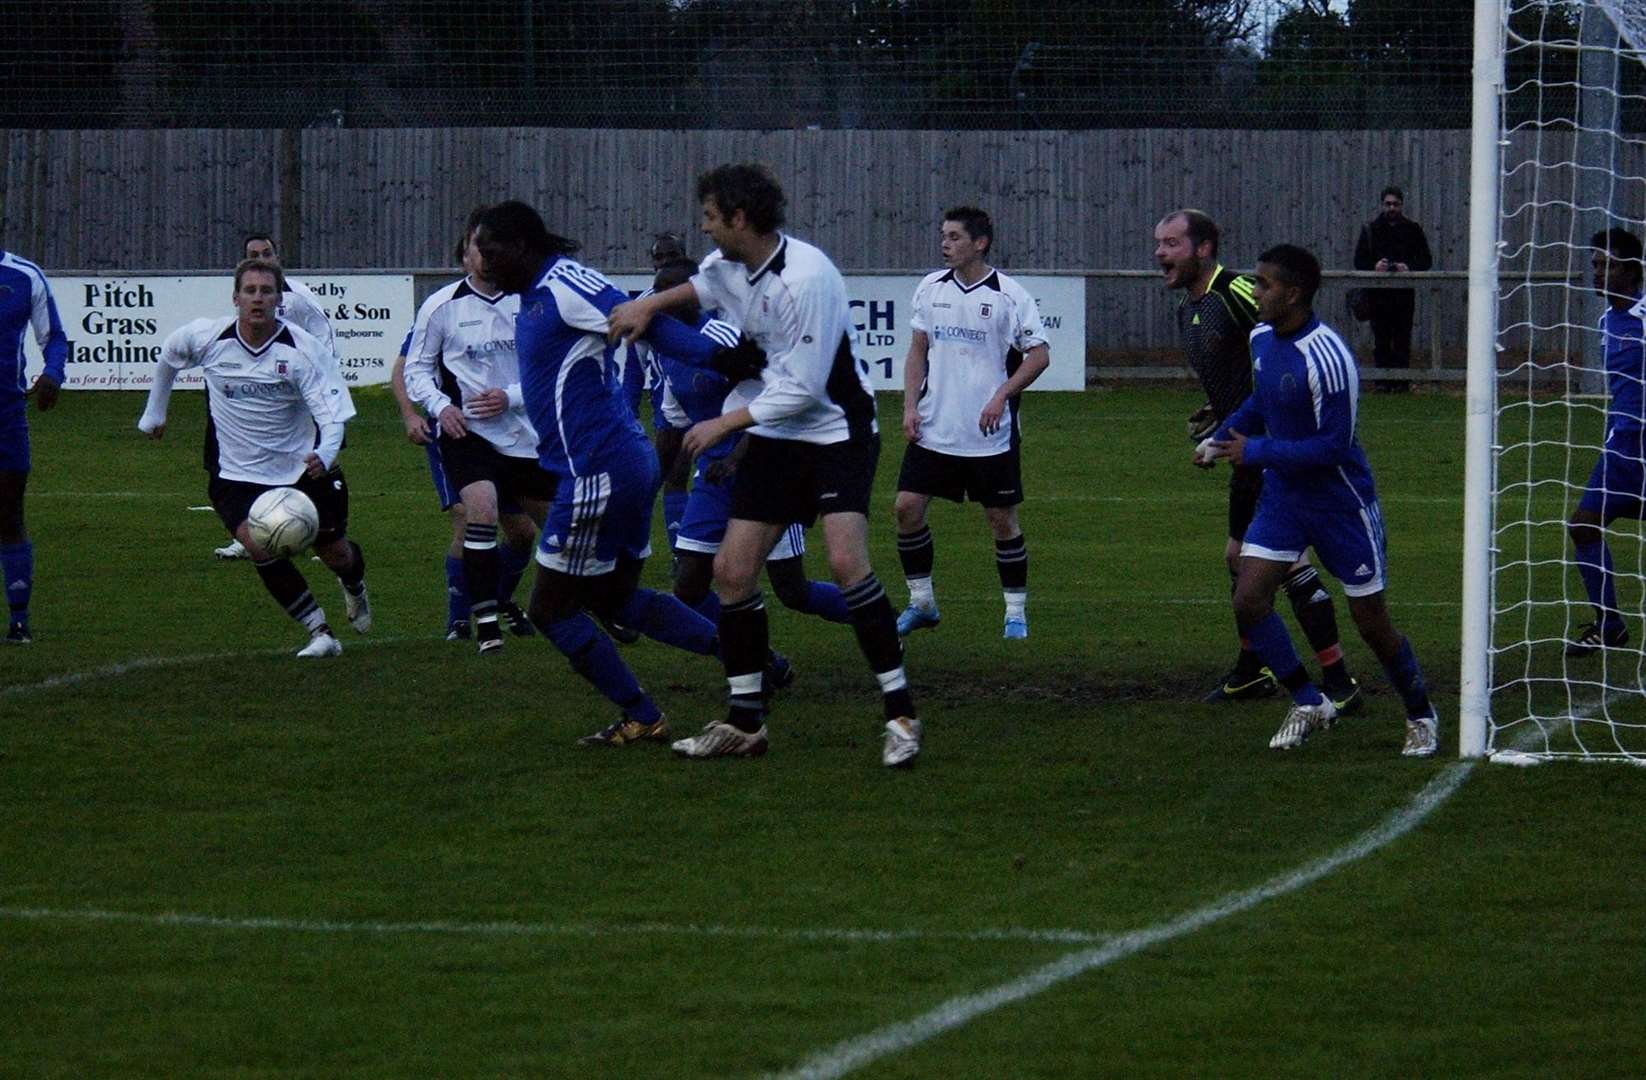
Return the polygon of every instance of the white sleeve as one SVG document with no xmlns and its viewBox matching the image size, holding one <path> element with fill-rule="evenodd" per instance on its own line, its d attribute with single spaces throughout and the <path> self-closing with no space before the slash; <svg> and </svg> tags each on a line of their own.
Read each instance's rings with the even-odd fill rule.
<svg viewBox="0 0 1646 1080">
<path fill-rule="evenodd" d="M 439 387 L 436 376 L 444 345 L 445 323 L 442 313 L 445 309 L 444 296 L 438 293 L 425 301 L 416 318 L 403 372 L 408 396 L 425 410 L 430 417 L 437 419 L 442 411 L 454 403 Z"/>
<path fill-rule="evenodd" d="M 710 312 L 728 310 L 734 298 L 722 288 L 721 284 L 726 268 L 724 255 L 717 249 L 709 254 L 700 262 L 698 271 L 689 281 L 697 296 L 699 306 L 702 310 Z"/>
<path fill-rule="evenodd" d="M 1015 324 L 1012 344 L 1020 351 L 1026 353 L 1035 346 L 1047 344 L 1036 300 L 1013 279 L 1013 288 L 1010 294 L 1013 301 Z"/>
<path fill-rule="evenodd" d="M 335 463 L 343 439 L 344 423 L 354 415 L 352 400 L 346 388 L 341 387 L 326 376 L 320 362 L 300 349 L 300 358 L 290 366 L 290 377 L 301 392 L 319 430 L 320 440 L 315 451 L 328 469 Z"/>
<path fill-rule="evenodd" d="M 590 297 L 569 285 L 558 277 L 554 277 L 547 284 L 562 322 L 569 327 L 586 332 L 604 335 L 609 329 L 608 313 L 595 304 Z"/>
<path fill-rule="evenodd" d="M 785 294 L 782 315 L 783 336 L 791 345 L 787 350 L 769 354 L 761 392 L 747 407 L 758 424 L 768 424 L 798 413 L 826 398 L 826 386 L 842 339 L 840 329 L 831 319 L 831 312 L 845 303 L 845 296 L 835 296 L 830 279 L 812 276 L 797 283 L 798 287 Z"/>
<path fill-rule="evenodd" d="M 913 294 L 911 309 L 910 329 L 924 333 L 929 331 L 929 319 L 927 311 L 930 301 L 930 296 L 933 286 L 932 280 L 929 278 L 922 281 Z"/>
<path fill-rule="evenodd" d="M 692 427 L 689 417 L 673 393 L 672 387 L 666 379 L 663 382 L 663 391 L 662 412 L 665 419 L 671 428 L 682 430 Z"/>
<path fill-rule="evenodd" d="M 146 434 L 151 434 L 166 423 L 169 400 L 178 369 L 161 360 L 157 364 L 144 412 L 138 422 L 138 429 Z"/>
<path fill-rule="evenodd" d="M 163 342 L 160 358 L 157 362 L 145 409 L 138 423 L 139 429 L 147 434 L 165 425 L 174 381 L 179 371 L 198 365 L 203 357 L 202 330 L 213 325 L 207 320 L 195 320 L 173 331 Z"/>
</svg>

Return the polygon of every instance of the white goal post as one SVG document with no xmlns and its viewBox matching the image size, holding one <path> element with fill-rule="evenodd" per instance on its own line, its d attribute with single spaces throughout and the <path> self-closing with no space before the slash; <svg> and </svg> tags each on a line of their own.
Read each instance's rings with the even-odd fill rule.
<svg viewBox="0 0 1646 1080">
<path fill-rule="evenodd" d="M 1468 365 L 1459 752 L 1465 758 L 1623 760 L 1646 765 L 1646 626 L 1642 625 L 1646 562 L 1637 473 L 1646 476 L 1646 453 L 1627 420 L 1611 410 L 1611 390 L 1642 385 L 1641 372 L 1606 374 L 1607 346 L 1620 356 L 1641 337 L 1630 302 L 1603 299 L 1594 286 L 1595 234 L 1618 227 L 1639 238 L 1646 234 L 1646 8 L 1644 0 L 1477 0 L 1475 7 L 1469 265 Z M 1608 518 L 1594 544 L 1591 531 L 1571 532 L 1572 515 L 1592 511 L 1598 498 Z M 1582 635 L 1591 622 L 1604 647 L 1584 649 Z M 1604 254 L 1601 271 L 1628 259 Z"/>
</svg>

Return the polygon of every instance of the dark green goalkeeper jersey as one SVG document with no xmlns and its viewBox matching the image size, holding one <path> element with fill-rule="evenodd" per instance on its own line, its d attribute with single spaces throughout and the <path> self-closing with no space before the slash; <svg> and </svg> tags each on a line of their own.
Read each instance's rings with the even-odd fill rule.
<svg viewBox="0 0 1646 1080">
<path fill-rule="evenodd" d="M 1207 397 L 1220 420 L 1232 414 L 1253 391 L 1249 336 L 1258 320 L 1251 276 L 1234 274 L 1218 264 L 1205 294 L 1198 299 L 1185 298 L 1175 312 L 1180 340 L 1189 363 L 1200 380 Z"/>
</svg>

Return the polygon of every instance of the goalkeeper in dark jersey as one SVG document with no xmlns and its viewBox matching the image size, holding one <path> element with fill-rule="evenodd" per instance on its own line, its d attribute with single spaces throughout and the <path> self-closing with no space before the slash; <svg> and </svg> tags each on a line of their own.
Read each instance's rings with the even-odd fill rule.
<svg viewBox="0 0 1646 1080">
<path fill-rule="evenodd" d="M 1168 288 L 1185 290 L 1174 315 L 1184 351 L 1209 400 L 1189 420 L 1188 435 L 1196 444 L 1211 433 L 1251 395 L 1253 382 L 1248 337 L 1258 318 L 1251 277 L 1230 272 L 1217 261 L 1219 232 L 1216 222 L 1200 210 L 1184 209 L 1170 213 L 1155 227 L 1156 257 Z M 1322 665 L 1322 687 L 1340 715 L 1360 707 L 1360 687 L 1346 669 L 1331 599 L 1305 553 L 1291 568 L 1283 584 L 1296 618 Z M 1225 557 L 1232 583 L 1238 567 L 1242 540 L 1254 513 L 1263 481 L 1259 467 L 1235 467 L 1229 484 L 1228 533 Z M 1274 678 L 1243 637 L 1235 665 L 1202 700 L 1211 703 L 1269 696 L 1277 689 Z"/>
</svg>

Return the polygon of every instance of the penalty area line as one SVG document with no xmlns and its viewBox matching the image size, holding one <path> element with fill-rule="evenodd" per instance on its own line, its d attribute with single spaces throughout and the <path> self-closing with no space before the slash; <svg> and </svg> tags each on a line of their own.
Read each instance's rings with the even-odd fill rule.
<svg viewBox="0 0 1646 1080">
<path fill-rule="evenodd" d="M 888 1056 L 913 1048 L 980 1017 L 1157 945 L 1195 932 L 1275 898 L 1295 892 L 1376 851 L 1410 832 L 1453 794 L 1474 769 L 1474 761 L 1448 765 L 1406 805 L 1351 842 L 1325 856 L 1247 890 L 1235 892 L 1176 918 L 1114 937 L 1102 945 L 1070 953 L 1023 976 L 977 993 L 952 998 L 920 1016 L 844 1041 L 810 1056 L 791 1070 L 773 1075 L 774 1080 L 833 1080 Z"/>
<path fill-rule="evenodd" d="M 264 931 L 340 935 L 423 935 L 598 938 L 614 936 L 608 928 L 594 924 L 529 923 L 510 921 L 468 922 L 440 920 L 400 921 L 360 920 L 290 919 L 267 917 L 231 917 L 173 912 L 151 914 L 113 910 L 0 907 L 0 918 L 18 921 L 57 921 L 128 924 L 152 927 L 239 931 Z M 973 931 L 949 931 L 922 929 L 781 928 L 686 924 L 646 923 L 624 925 L 621 933 L 662 936 L 810 942 L 883 943 L 941 941 L 1030 943 L 1060 945 L 1108 942 L 1112 935 L 1065 929 L 989 928 Z"/>
</svg>

